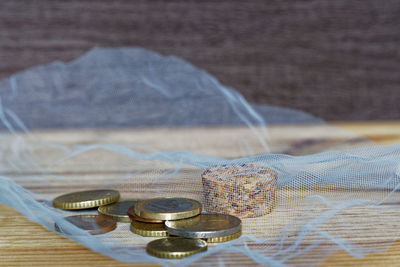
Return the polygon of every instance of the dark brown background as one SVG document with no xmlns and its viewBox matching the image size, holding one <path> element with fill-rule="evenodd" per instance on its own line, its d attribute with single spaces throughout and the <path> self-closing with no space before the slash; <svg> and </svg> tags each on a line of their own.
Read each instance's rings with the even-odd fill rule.
<svg viewBox="0 0 400 267">
<path fill-rule="evenodd" d="M 274 1 L 231 1 L 227 0 L 211 1 L 99 1 L 27 1 L 1 0 L 0 5 L 0 78 L 6 77 L 17 71 L 36 65 L 58 60 L 68 61 L 77 57 L 94 46 L 141 46 L 166 54 L 177 55 L 208 71 L 224 83 L 242 92 L 249 101 L 298 108 L 329 120 L 400 119 L 400 0 L 373 1 L 339 0 L 299 1 L 282 0 Z"/>
</svg>

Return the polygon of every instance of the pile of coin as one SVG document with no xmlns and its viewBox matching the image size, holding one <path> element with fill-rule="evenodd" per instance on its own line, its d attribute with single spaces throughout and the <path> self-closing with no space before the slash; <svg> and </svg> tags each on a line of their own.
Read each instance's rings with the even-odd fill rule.
<svg viewBox="0 0 400 267">
<path fill-rule="evenodd" d="M 115 230 L 117 222 L 131 222 L 130 231 L 136 234 L 148 237 L 165 237 L 147 243 L 147 252 L 151 255 L 162 258 L 176 259 L 186 257 L 207 250 L 207 243 L 227 242 L 241 236 L 241 220 L 235 216 L 215 213 L 211 214 L 202 214 L 202 204 L 196 200 L 185 198 L 157 198 L 141 200 L 128 200 L 118 202 L 120 195 L 118 191 L 112 190 L 93 190 L 70 193 L 55 198 L 53 202 L 54 207 L 67 210 L 78 210 L 94 208 L 98 207 L 98 216 L 94 214 L 69 216 L 66 220 L 91 234 L 100 234 Z M 67 232 L 57 225 L 56 229 L 61 232 Z"/>
</svg>

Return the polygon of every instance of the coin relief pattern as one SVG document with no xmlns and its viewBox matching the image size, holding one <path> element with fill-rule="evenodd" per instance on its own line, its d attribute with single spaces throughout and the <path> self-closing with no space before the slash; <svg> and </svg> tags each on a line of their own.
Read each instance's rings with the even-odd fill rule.
<svg viewBox="0 0 400 267">
<path fill-rule="evenodd" d="M 182 200 L 178 199 L 165 199 L 161 200 L 158 200 L 150 202 L 147 203 L 144 207 L 149 210 L 155 212 L 177 212 L 191 209 L 193 206 L 193 204 L 187 201 Z"/>
</svg>

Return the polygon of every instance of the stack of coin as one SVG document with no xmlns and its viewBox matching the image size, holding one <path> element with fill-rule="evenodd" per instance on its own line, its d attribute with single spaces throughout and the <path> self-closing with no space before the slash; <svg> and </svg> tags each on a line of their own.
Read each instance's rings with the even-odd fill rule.
<svg viewBox="0 0 400 267">
<path fill-rule="evenodd" d="M 135 206 L 130 208 L 128 212 L 132 220 L 131 227 L 131 232 L 144 236 L 177 236 L 160 239 L 150 242 L 147 246 L 147 252 L 154 256 L 164 258 L 182 258 L 207 249 L 207 243 L 226 242 L 237 238 L 241 236 L 241 220 L 237 217 L 225 214 L 201 214 L 202 206 L 198 201 L 185 198 L 157 198 L 138 201 Z"/>
<path fill-rule="evenodd" d="M 157 257 L 175 259 L 186 257 L 207 250 L 207 243 L 227 242 L 241 236 L 241 220 L 235 216 L 224 214 L 202 214 L 202 204 L 196 200 L 185 198 L 158 198 L 142 200 L 129 200 L 117 202 L 120 196 L 119 192 L 114 190 L 91 190 L 65 194 L 54 199 L 53 203 L 54 207 L 69 210 L 80 210 L 98 207 L 98 215 L 86 214 L 66 217 L 66 220 L 91 234 L 101 234 L 111 231 L 116 228 L 116 222 L 131 222 L 130 229 L 133 233 L 148 237 L 165 237 L 148 243 L 146 252 Z M 57 225 L 56 229 L 61 232 L 69 233 Z"/>
<path fill-rule="evenodd" d="M 184 198 L 156 198 L 152 199 L 138 201 L 138 203 L 127 212 L 132 219 L 131 228 L 131 232 L 144 236 L 151 236 L 153 237 L 168 236 L 168 234 L 163 221 L 170 220 L 175 220 L 189 218 L 197 215 L 201 213 L 202 207 L 201 203 L 195 200 Z"/>
</svg>

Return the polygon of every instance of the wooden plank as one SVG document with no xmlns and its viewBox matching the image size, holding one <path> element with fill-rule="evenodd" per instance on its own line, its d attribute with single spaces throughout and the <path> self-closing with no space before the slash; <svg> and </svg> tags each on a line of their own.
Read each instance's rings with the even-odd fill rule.
<svg viewBox="0 0 400 267">
<path fill-rule="evenodd" d="M 333 124 L 340 127 L 341 127 L 360 135 L 364 136 L 373 140 L 378 143 L 383 145 L 390 144 L 396 144 L 400 143 L 400 124 L 396 122 L 392 121 L 379 121 L 375 122 L 337 122 Z"/>
<path fill-rule="evenodd" d="M 262 0 L 242 1 L 236 0 L 204 1 L 128 1 L 84 0 L 56 1 L 47 0 L 35 1 L 1 0 L 0 5 L 0 79 L 25 68 L 58 60 L 70 61 L 93 47 L 140 46 L 166 54 L 179 56 L 214 75 L 225 84 L 240 91 L 249 101 L 301 109 L 326 119 L 371 119 L 400 118 L 398 87 L 400 80 L 398 73 L 400 59 L 399 32 L 399 0 L 385 0 L 385 5 L 371 4 L 360 5 L 357 0 L 335 1 L 334 6 L 330 0 L 308 1 L 294 1 L 289 0 L 271 1 L 267 4 Z"/>
<path fill-rule="evenodd" d="M 11 137 L 7 134 L 2 134 L 3 138 L 8 137 L 7 142 L 0 142 L 0 148 L 7 157 L 1 158 L 2 172 L 7 173 L 20 173 L 33 172 L 35 168 L 33 164 L 39 165 L 46 171 L 59 174 L 73 171 L 90 172 L 94 170 L 104 172 L 132 171 L 132 161 L 115 153 L 105 152 L 105 149 L 118 149 L 118 146 L 133 146 L 136 151 L 147 153 L 153 152 L 140 147 L 148 146 L 158 151 L 185 151 L 227 158 L 238 158 L 270 152 L 297 155 L 316 153 L 330 149 L 337 149 L 368 145 L 369 141 L 359 137 L 352 132 L 328 125 L 283 125 L 269 127 L 267 136 L 258 128 L 252 129 L 241 127 L 207 128 L 203 127 L 185 128 L 161 128 L 104 130 L 100 129 L 72 130 L 51 130 L 34 132 L 34 138 Z M 77 145 L 89 147 L 88 151 L 74 158 L 59 163 L 55 166 L 54 161 L 62 160 L 72 151 L 78 151 Z M 15 168 L 9 161 L 20 162 L 22 157 L 26 163 Z M 14 153 L 17 144 L 20 153 Z M 262 146 L 264 141 L 269 147 Z"/>
<path fill-rule="evenodd" d="M 1 205 L 0 208 L 0 262 L 5 264 L 5 266 L 20 265 L 30 262 L 31 265 L 67 265 L 71 266 L 76 265 L 91 264 L 96 265 L 119 264 L 115 266 L 125 266 L 125 265 L 93 252 L 76 243 L 50 231 L 35 223 L 29 221 L 11 208 Z M 82 143 L 91 141 L 100 143 L 106 140 L 114 140 L 114 134 L 108 135 L 96 135 L 96 132 L 91 132 L 86 135 L 84 130 L 81 135 L 77 132 L 73 134 L 68 133 L 64 134 L 51 132 L 46 135 L 53 137 L 53 142 L 64 142 L 67 144 L 74 144 L 77 140 Z M 373 254 L 359 261 L 367 266 L 377 266 L 376 263 L 385 255 L 384 262 L 386 266 L 398 266 L 400 255 L 400 243 L 396 242 L 387 254 L 377 254 Z M 240 254 L 225 255 L 223 254 L 210 257 L 204 261 L 212 264 L 216 258 L 220 257 L 232 264 L 250 265 L 255 262 Z M 324 266 L 349 265 L 359 264 L 356 259 L 350 258 L 343 252 L 340 252 L 328 259 Z M 380 143 L 384 138 L 386 132 L 376 129 L 384 126 L 389 128 L 400 127 L 400 123 L 390 123 L 386 124 L 371 124 L 370 135 L 376 137 Z M 118 141 L 128 143 L 132 134 L 131 130 L 116 137 L 114 141 Z M 280 224 L 284 225 L 286 222 L 275 219 L 270 225 L 270 232 L 280 229 Z M 232 133 L 232 129 L 227 130 L 215 129 L 214 137 L 222 136 L 223 138 Z M 286 209 L 283 203 L 277 205 L 275 211 L 283 214 L 275 217 L 285 218 L 284 213 Z M 365 216 L 362 212 L 354 217 L 355 223 Z M 103 174 L 101 172 L 88 174 L 86 175 L 96 175 L 100 178 Z M 54 195 L 56 191 L 44 192 L 50 197 Z M 140 134 L 136 134 L 136 139 L 148 133 L 148 131 Z M 105 175 L 109 176 L 116 170 L 110 167 L 110 172 Z M 362 131 L 367 132 L 369 127 L 365 126 Z M 252 232 L 254 229 L 245 228 L 244 231 L 248 231 Z M 229 148 L 225 148 L 224 154 L 229 152 Z M 216 144 L 211 139 L 208 144 Z M 208 131 L 204 128 L 204 137 Z M 88 171 L 84 165 L 83 172 Z M 169 144 L 163 149 L 168 149 Z M 161 141 L 158 145 L 164 145 Z M 67 175 L 74 176 L 74 174 L 64 174 Z M 300 206 L 298 212 L 302 212 Z M 263 217 L 257 220 L 265 220 Z M 251 224 L 245 222 L 245 226 Z M 96 140 L 96 136 L 101 139 Z M 268 223 L 264 225 L 268 228 Z M 369 236 L 365 236 L 366 241 Z"/>
</svg>

